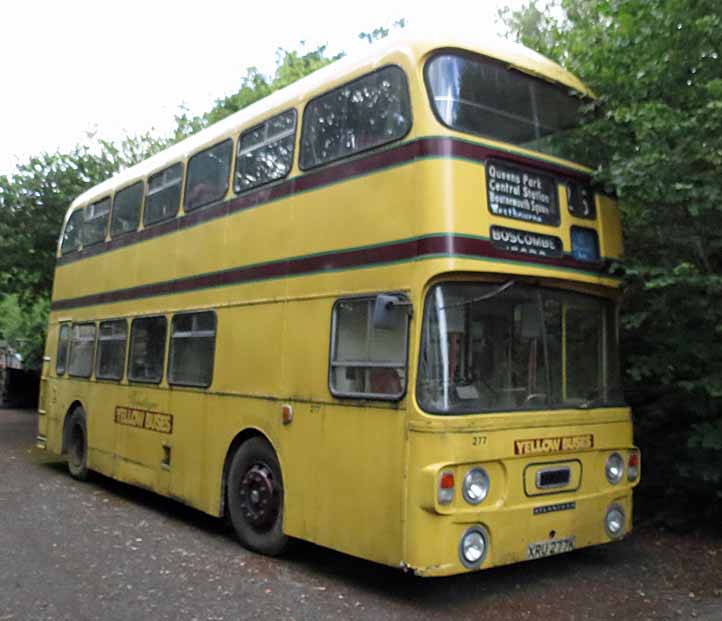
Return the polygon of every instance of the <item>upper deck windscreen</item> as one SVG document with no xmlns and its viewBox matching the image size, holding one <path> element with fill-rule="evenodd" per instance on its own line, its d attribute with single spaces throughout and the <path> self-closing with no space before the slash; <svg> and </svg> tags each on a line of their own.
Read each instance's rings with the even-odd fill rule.
<svg viewBox="0 0 722 621">
<path fill-rule="evenodd" d="M 585 101 L 570 89 L 543 81 L 505 66 L 497 61 L 459 53 L 442 53 L 433 57 L 426 66 L 426 79 L 434 109 L 441 122 L 453 129 L 481 135 L 547 154 L 575 161 L 589 159 L 580 154 L 572 130 L 577 127 L 581 108 Z"/>
</svg>

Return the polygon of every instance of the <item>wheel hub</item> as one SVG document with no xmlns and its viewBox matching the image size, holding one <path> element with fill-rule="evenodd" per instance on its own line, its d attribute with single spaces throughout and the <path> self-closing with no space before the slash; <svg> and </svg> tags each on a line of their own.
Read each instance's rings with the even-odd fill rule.
<svg viewBox="0 0 722 621">
<path fill-rule="evenodd" d="M 273 479 L 273 474 L 269 467 L 264 464 L 254 464 L 245 474 L 240 484 L 240 498 L 243 515 L 249 524 L 258 529 L 269 527 L 275 519 L 278 508 L 278 502 Z"/>
</svg>

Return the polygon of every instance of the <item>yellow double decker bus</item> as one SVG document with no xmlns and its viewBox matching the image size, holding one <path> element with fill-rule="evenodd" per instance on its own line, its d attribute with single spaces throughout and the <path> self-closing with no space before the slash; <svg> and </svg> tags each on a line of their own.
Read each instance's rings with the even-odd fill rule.
<svg viewBox="0 0 722 621">
<path fill-rule="evenodd" d="M 574 161 L 570 144 L 581 107 L 592 94 L 561 67 L 518 45 L 411 36 L 373 46 L 365 56 L 344 58 L 92 188 L 74 201 L 65 218 L 58 251 L 39 412 L 39 446 L 67 458 L 71 475 L 83 480 L 91 470 L 178 500 L 215 516 L 227 516 L 245 547 L 278 555 L 290 536 L 426 576 L 453 575 L 619 540 L 632 528 L 632 488 L 638 483 L 640 455 L 633 443 L 631 418 L 620 391 L 618 340 L 619 281 L 609 268 L 623 253 L 616 200 L 591 185 L 588 163 Z"/>
</svg>

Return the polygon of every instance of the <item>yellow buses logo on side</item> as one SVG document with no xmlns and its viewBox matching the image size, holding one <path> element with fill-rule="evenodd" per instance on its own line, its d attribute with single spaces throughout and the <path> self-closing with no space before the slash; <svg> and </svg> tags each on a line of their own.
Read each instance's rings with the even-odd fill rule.
<svg viewBox="0 0 722 621">
<path fill-rule="evenodd" d="M 585 435 L 565 436 L 523 440 L 516 440 L 514 443 L 514 451 L 516 455 L 529 455 L 582 450 L 591 449 L 594 445 L 594 438 L 593 434 L 583 434 Z"/>
<path fill-rule="evenodd" d="M 172 434 L 173 417 L 171 414 L 156 412 L 123 406 L 116 406 L 114 419 L 116 424 L 131 426 L 161 433 Z"/>
</svg>

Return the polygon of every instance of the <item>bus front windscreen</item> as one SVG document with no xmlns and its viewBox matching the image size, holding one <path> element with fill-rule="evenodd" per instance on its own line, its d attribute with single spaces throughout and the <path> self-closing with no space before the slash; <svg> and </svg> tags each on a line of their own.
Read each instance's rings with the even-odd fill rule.
<svg viewBox="0 0 722 621">
<path fill-rule="evenodd" d="M 426 69 L 427 85 L 435 112 L 440 121 L 450 128 L 487 137 L 543 153 L 589 164 L 588 150 L 573 130 L 578 126 L 581 108 L 586 101 L 572 90 L 514 70 L 499 62 L 480 57 L 454 53 L 444 53 L 435 55 L 428 63 Z"/>
<path fill-rule="evenodd" d="M 616 305 L 609 299 L 579 293 L 526 285 L 509 281 L 499 284 L 448 283 L 434 286 L 427 297 L 422 334 L 417 391 L 418 404 L 427 412 L 441 414 L 461 414 L 502 411 L 605 407 L 623 404 L 619 375 L 616 318 Z"/>
</svg>

